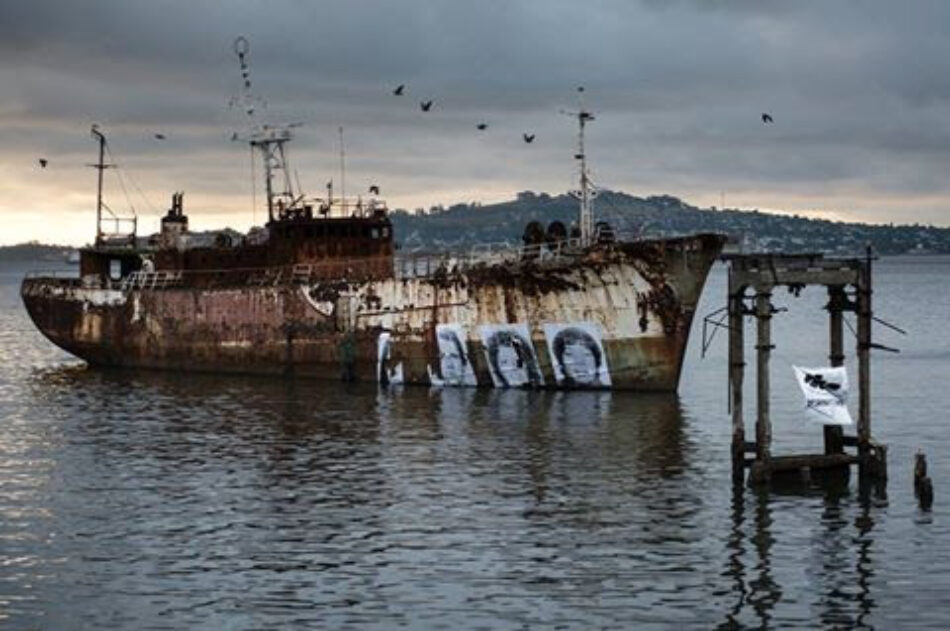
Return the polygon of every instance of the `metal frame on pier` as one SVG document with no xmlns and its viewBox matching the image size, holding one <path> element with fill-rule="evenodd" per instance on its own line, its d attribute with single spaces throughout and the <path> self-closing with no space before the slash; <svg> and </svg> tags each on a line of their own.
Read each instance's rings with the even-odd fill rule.
<svg viewBox="0 0 950 631">
<path fill-rule="evenodd" d="M 871 256 L 861 259 L 825 259 L 820 255 L 751 254 L 727 257 L 729 264 L 729 400 L 732 416 L 732 468 L 734 481 L 742 483 L 745 467 L 750 468 L 749 483 L 767 483 L 775 473 L 842 468 L 857 464 L 862 477 L 886 479 L 886 446 L 875 442 L 871 434 L 870 351 L 875 345 L 871 339 L 872 307 Z M 782 285 L 796 292 L 808 285 L 826 286 L 829 297 L 829 361 L 832 366 L 840 366 L 844 363 L 843 313 L 849 311 L 855 314 L 857 321 L 858 395 L 857 436 L 844 436 L 841 427 L 824 426 L 824 453 L 774 457 L 771 452 L 772 440 L 769 365 L 772 348 L 771 319 L 775 311 L 771 301 L 772 291 Z M 754 441 L 746 441 L 743 413 L 744 345 L 744 316 L 756 318 L 756 416 Z M 848 454 L 844 447 L 856 447 L 857 454 Z"/>
</svg>

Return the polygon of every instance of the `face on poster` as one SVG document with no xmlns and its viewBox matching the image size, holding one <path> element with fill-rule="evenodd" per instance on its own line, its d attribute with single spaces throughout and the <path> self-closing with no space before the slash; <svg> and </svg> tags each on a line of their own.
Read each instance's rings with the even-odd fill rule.
<svg viewBox="0 0 950 631">
<path fill-rule="evenodd" d="M 501 388 L 518 387 L 530 387 L 543 385 L 543 379 L 527 325 L 522 324 L 481 325 L 480 331 L 494 385 Z"/>
<path fill-rule="evenodd" d="M 435 385 L 460 386 L 477 386 L 477 380 L 467 348 L 465 341 L 466 337 L 464 329 L 460 324 L 454 323 L 436 325 L 436 335 L 440 359 L 440 383 Z"/>
<path fill-rule="evenodd" d="M 378 352 L 377 375 L 379 382 L 384 385 L 397 385 L 403 383 L 403 379 L 402 362 L 398 363 L 394 362 L 392 354 L 391 334 L 388 332 L 383 332 L 379 334 L 378 343 Z"/>
<path fill-rule="evenodd" d="M 578 322 L 563 324 L 547 324 L 543 326 L 553 369 L 557 383 L 566 387 L 599 387 L 610 386 L 611 382 L 607 358 L 603 347 L 601 330 L 596 324 L 588 322 Z"/>
</svg>

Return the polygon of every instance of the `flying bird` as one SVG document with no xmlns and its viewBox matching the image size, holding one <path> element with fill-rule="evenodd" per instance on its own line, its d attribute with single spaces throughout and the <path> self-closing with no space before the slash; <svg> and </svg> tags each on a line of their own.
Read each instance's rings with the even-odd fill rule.
<svg viewBox="0 0 950 631">
<path fill-rule="evenodd" d="M 380 190 L 379 186 L 375 185 L 371 185 L 369 188 L 369 193 L 371 194 L 378 195 L 380 194 Z"/>
<path fill-rule="evenodd" d="M 41 168 L 46 168 L 48 163 L 48 160 L 44 158 L 39 158 L 38 162 Z"/>
<path fill-rule="evenodd" d="M 399 96 L 403 95 L 404 87 L 405 89 L 405 84 L 400 84 L 400 85 L 396 87 L 393 91 L 393 95 Z"/>
<path fill-rule="evenodd" d="M 433 101 L 431 100 L 427 100 L 429 101 L 424 101 L 420 103 L 421 111 L 426 112 L 430 111 Z"/>
<path fill-rule="evenodd" d="M 160 133 L 155 133 L 154 136 L 154 138 L 158 140 L 162 140 L 166 139 L 166 136 L 164 134 Z"/>
<path fill-rule="evenodd" d="M 770 123 L 774 123 L 773 119 L 771 115 L 767 113 L 762 113 L 761 118 L 763 123 L 767 124 Z"/>
<path fill-rule="evenodd" d="M 529 134 L 525 133 L 524 135 L 523 133 L 523 138 L 526 143 L 532 143 L 535 138 L 535 134 Z"/>
<path fill-rule="evenodd" d="M 476 126 L 478 130 L 483 130 L 487 129 L 488 126 L 487 123 L 480 123 L 476 125 Z"/>
</svg>

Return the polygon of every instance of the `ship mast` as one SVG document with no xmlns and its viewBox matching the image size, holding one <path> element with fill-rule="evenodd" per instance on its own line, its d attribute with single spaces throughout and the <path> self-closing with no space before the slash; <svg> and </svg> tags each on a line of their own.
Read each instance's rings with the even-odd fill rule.
<svg viewBox="0 0 950 631">
<path fill-rule="evenodd" d="M 104 159 L 108 150 L 106 137 L 95 123 L 91 128 L 91 135 L 98 143 L 99 147 L 97 163 L 86 165 L 97 169 L 96 235 L 94 245 L 99 246 L 107 242 L 113 245 L 117 243 L 116 238 L 121 237 L 127 240 L 131 245 L 135 244 L 137 228 L 137 219 L 134 208 L 132 208 L 132 217 L 118 217 L 103 200 L 103 186 L 104 170 L 118 166 L 114 164 L 107 164 Z M 114 228 L 111 232 L 103 229 L 102 221 L 104 210 L 109 216 Z M 127 233 L 121 232 L 121 225 L 131 225 L 131 232 Z"/>
<path fill-rule="evenodd" d="M 347 212 L 345 181 L 345 164 L 344 135 L 344 130 L 342 126 L 338 127 L 339 135 L 339 143 L 340 171 L 341 203 L 344 216 Z M 327 200 L 332 204 L 332 194 Z"/>
<path fill-rule="evenodd" d="M 564 112 L 577 119 L 579 127 L 578 138 L 578 151 L 574 157 L 579 161 L 580 173 L 580 190 L 571 191 L 572 196 L 579 200 L 579 211 L 578 220 L 581 238 L 581 245 L 586 247 L 592 244 L 594 237 L 594 214 L 593 201 L 596 196 L 596 192 L 591 183 L 586 161 L 585 142 L 585 127 L 587 123 L 595 119 L 593 115 L 584 109 L 583 100 L 584 87 L 578 87 L 578 96 L 579 108 L 577 112 Z"/>
<path fill-rule="evenodd" d="M 100 132 L 97 125 L 93 125 L 91 129 L 91 134 L 98 140 L 99 146 L 99 158 L 97 163 L 91 166 L 97 169 L 98 173 L 97 199 L 96 214 L 96 229 L 95 246 L 101 245 L 102 237 L 101 222 L 103 202 L 102 200 L 103 178 L 103 172 L 109 165 L 104 164 L 105 139 L 104 135 Z"/>
<path fill-rule="evenodd" d="M 263 101 L 252 93 L 248 67 L 249 41 L 241 35 L 234 42 L 234 51 L 240 61 L 243 83 L 241 95 L 232 100 L 232 105 L 238 104 L 242 105 L 247 116 L 249 132 L 242 137 L 237 134 L 233 135 L 233 140 L 244 139 L 261 153 L 264 170 L 268 215 L 269 222 L 279 219 L 301 199 L 295 195 L 286 153 L 285 144 L 293 138 L 291 128 L 298 125 L 276 126 L 258 123 L 255 117 L 256 105 Z M 283 174 L 281 181 L 282 190 L 275 190 L 275 175 L 279 172 Z"/>
</svg>

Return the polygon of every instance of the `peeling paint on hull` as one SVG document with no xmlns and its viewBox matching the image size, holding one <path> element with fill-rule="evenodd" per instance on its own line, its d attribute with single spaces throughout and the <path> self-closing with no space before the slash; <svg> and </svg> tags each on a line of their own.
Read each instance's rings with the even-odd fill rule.
<svg viewBox="0 0 950 631">
<path fill-rule="evenodd" d="M 379 335 L 389 333 L 386 361 L 399 366 L 403 382 L 428 385 L 442 382 L 449 361 L 469 362 L 479 386 L 493 386 L 491 361 L 500 356 L 496 349 L 487 349 L 479 332 L 486 326 L 525 325 L 543 387 L 608 387 L 600 383 L 559 382 L 554 362 L 563 361 L 544 334 L 578 322 L 580 330 L 600 332 L 595 358 L 607 366 L 610 389 L 675 391 L 692 319 L 707 274 L 723 243 L 716 234 L 693 237 L 619 245 L 568 263 L 518 262 L 439 272 L 423 278 L 397 278 L 360 282 L 306 282 L 267 287 L 251 286 L 110 290 L 84 288 L 76 281 L 48 278 L 26 278 L 20 292 L 37 327 L 55 344 L 93 364 L 179 370 L 294 375 L 319 378 L 378 380 L 385 367 L 380 365 Z M 437 325 L 464 333 L 456 355 L 437 339 Z M 520 369 L 523 359 L 513 356 L 506 361 Z"/>
</svg>

